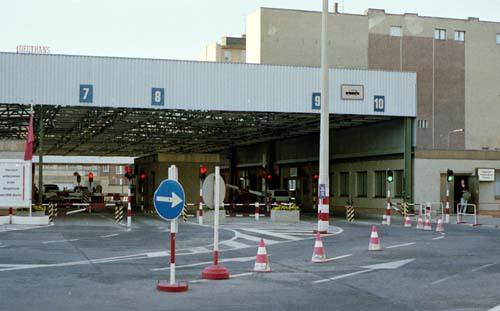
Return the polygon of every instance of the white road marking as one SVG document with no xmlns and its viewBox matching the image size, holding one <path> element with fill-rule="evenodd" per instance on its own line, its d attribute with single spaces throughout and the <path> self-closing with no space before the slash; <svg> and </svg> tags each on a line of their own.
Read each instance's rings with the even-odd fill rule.
<svg viewBox="0 0 500 311">
<path fill-rule="evenodd" d="M 111 234 L 103 236 L 100 237 L 102 238 L 108 238 L 120 235 L 116 233 L 117 234 Z"/>
<path fill-rule="evenodd" d="M 495 265 L 494 263 L 490 264 L 487 264 L 471 270 L 473 271 L 471 272 L 476 272 L 485 268 Z"/>
<path fill-rule="evenodd" d="M 487 311 L 500 311 L 500 305 L 498 306 L 497 306 Z"/>
<path fill-rule="evenodd" d="M 233 240 L 228 240 L 220 243 L 220 244 L 225 245 L 232 248 L 237 249 L 246 248 L 251 246 L 243 243 L 237 242 Z"/>
<path fill-rule="evenodd" d="M 444 236 L 442 236 L 438 237 L 432 238 L 432 240 L 439 240 L 444 238 Z"/>
<path fill-rule="evenodd" d="M 254 236 L 245 234 L 238 231 L 232 231 L 236 233 L 236 238 L 241 238 L 246 240 L 260 242 L 261 238 Z M 279 243 L 278 241 L 267 239 L 264 240 L 266 244 L 270 245 L 274 244 Z"/>
<path fill-rule="evenodd" d="M 4 248 L 10 246 L 8 245 L 0 245 L 0 248 Z"/>
<path fill-rule="evenodd" d="M 452 278 L 457 276 L 458 275 L 453 275 L 448 277 L 432 282 L 431 285 L 432 285 L 440 283 Z"/>
<path fill-rule="evenodd" d="M 384 263 L 365 266 L 360 267 L 365 269 L 367 270 L 362 270 L 330 278 L 314 281 L 312 282 L 315 284 L 323 283 L 325 282 L 332 281 L 360 274 L 366 273 L 371 271 L 383 269 L 383 270 L 390 269 L 397 269 L 405 265 L 414 261 L 416 259 L 405 259 L 407 260 L 402 260 Z"/>
<path fill-rule="evenodd" d="M 41 243 L 43 244 L 48 244 L 57 243 L 72 242 L 80 240 L 78 239 L 71 239 L 67 240 L 61 240 L 45 241 Z"/>
<path fill-rule="evenodd" d="M 242 229 L 242 230 L 251 232 L 259 234 L 271 236 L 280 238 L 288 240 L 302 240 L 302 238 L 297 237 L 290 235 L 283 234 L 267 230 L 258 229 L 254 229 L 244 228 L 246 229 Z"/>
<path fill-rule="evenodd" d="M 249 273 L 244 273 L 232 275 L 230 275 L 230 279 L 235 278 L 246 276 L 252 275 L 256 273 L 253 272 L 247 272 Z M 208 282 L 209 280 L 204 279 L 200 279 L 198 280 L 190 281 L 190 283 L 195 283 Z"/>
<path fill-rule="evenodd" d="M 339 256 L 331 258 L 330 258 L 324 261 L 327 262 L 340 259 L 350 257 L 352 256 L 352 254 L 349 254 L 345 255 Z"/>
<path fill-rule="evenodd" d="M 253 256 L 249 257 L 243 257 L 233 258 L 223 259 L 219 260 L 220 263 L 225 262 L 243 262 L 255 260 L 256 256 Z M 190 264 L 186 265 L 176 266 L 176 269 L 181 268 L 189 267 L 193 267 L 203 265 L 208 265 L 213 264 L 213 260 L 208 262 L 202 262 Z M 157 271 L 170 270 L 170 267 L 165 267 L 163 268 L 156 268 L 150 270 L 152 271 Z"/>
<path fill-rule="evenodd" d="M 416 242 L 409 242 L 411 243 L 407 243 L 398 245 L 388 246 L 384 248 L 388 249 L 401 247 L 408 246 L 416 244 Z"/>
<path fill-rule="evenodd" d="M 205 253 L 210 252 L 210 249 L 209 249 L 205 247 L 193 247 L 189 249 L 192 253 Z"/>
</svg>

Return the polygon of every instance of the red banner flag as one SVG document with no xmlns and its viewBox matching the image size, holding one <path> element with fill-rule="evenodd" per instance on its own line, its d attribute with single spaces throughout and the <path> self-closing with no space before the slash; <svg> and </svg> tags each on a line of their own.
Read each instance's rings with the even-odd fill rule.
<svg viewBox="0 0 500 311">
<path fill-rule="evenodd" d="M 26 141 L 26 146 L 25 150 L 24 159 L 26 161 L 30 161 L 32 160 L 33 152 L 34 132 L 33 127 L 33 114 L 30 114 L 29 128 L 28 129 Z"/>
</svg>

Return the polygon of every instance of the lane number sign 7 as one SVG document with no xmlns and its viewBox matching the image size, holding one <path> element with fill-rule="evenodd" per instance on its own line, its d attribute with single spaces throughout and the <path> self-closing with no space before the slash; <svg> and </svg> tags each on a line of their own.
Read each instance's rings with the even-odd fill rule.
<svg viewBox="0 0 500 311">
<path fill-rule="evenodd" d="M 93 103 L 93 85 L 89 84 L 82 84 L 81 86 L 80 84 L 79 95 L 79 102 L 82 103 Z"/>
</svg>

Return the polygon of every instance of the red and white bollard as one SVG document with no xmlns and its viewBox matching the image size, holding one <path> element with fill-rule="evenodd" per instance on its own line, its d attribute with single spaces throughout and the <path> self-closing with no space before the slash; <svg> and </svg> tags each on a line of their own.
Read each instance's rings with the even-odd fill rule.
<svg viewBox="0 0 500 311">
<path fill-rule="evenodd" d="M 389 188 L 387 191 L 387 198 L 386 215 L 386 224 L 389 226 L 391 223 L 391 196 Z"/>
<path fill-rule="evenodd" d="M 260 211 L 260 206 L 259 202 L 256 202 L 255 205 L 255 220 L 258 221 L 259 219 L 260 213 L 259 215 Z"/>
<path fill-rule="evenodd" d="M 215 168 L 214 197 L 214 264 L 206 268 L 202 272 L 202 278 L 205 279 L 217 280 L 222 279 L 229 279 L 230 276 L 229 271 L 226 267 L 218 264 L 218 256 L 219 250 L 218 246 L 219 242 L 219 234 L 218 230 L 219 222 L 219 216 L 220 194 L 220 169 L 217 165 Z"/>
<path fill-rule="evenodd" d="M 449 186 L 447 181 L 446 190 L 446 195 L 445 212 L 445 223 L 450 223 L 450 214 L 449 197 Z"/>
<path fill-rule="evenodd" d="M 198 217 L 198 221 L 199 225 L 203 225 L 203 198 L 202 193 L 203 195 L 202 188 L 202 182 L 200 179 L 199 201 L 199 206 Z"/>
<path fill-rule="evenodd" d="M 173 219 L 175 220 L 171 220 L 170 237 L 170 281 L 159 280 L 157 284 L 157 290 L 161 291 L 172 292 L 180 292 L 187 291 L 189 287 L 187 281 L 176 281 L 175 272 L 176 272 L 175 257 L 175 244 L 176 234 L 178 230 L 178 219 Z M 172 165 L 169 169 L 169 179 L 176 181 L 178 180 L 178 172 L 176 166 Z"/>
<path fill-rule="evenodd" d="M 129 179 L 128 191 L 127 196 L 128 194 L 127 202 L 128 200 L 127 215 L 127 231 L 130 231 L 131 229 L 131 219 L 132 215 L 131 202 L 131 184 Z"/>
<path fill-rule="evenodd" d="M 12 224 L 12 221 L 13 209 L 11 206 L 9 209 L 9 224 Z"/>
</svg>

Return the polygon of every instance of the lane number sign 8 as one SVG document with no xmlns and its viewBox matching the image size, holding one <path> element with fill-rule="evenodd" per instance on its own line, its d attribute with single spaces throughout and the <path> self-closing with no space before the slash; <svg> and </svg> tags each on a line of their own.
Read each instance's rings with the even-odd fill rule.
<svg viewBox="0 0 500 311">
<path fill-rule="evenodd" d="M 374 98 L 374 111 L 377 112 L 385 112 L 385 96 L 375 95 Z"/>
<path fill-rule="evenodd" d="M 79 90 L 79 102 L 82 103 L 93 103 L 93 85 L 89 84 L 81 84 Z"/>
<path fill-rule="evenodd" d="M 164 88 L 152 88 L 151 95 L 151 105 L 156 106 L 164 106 L 164 99 L 165 95 Z"/>
</svg>

